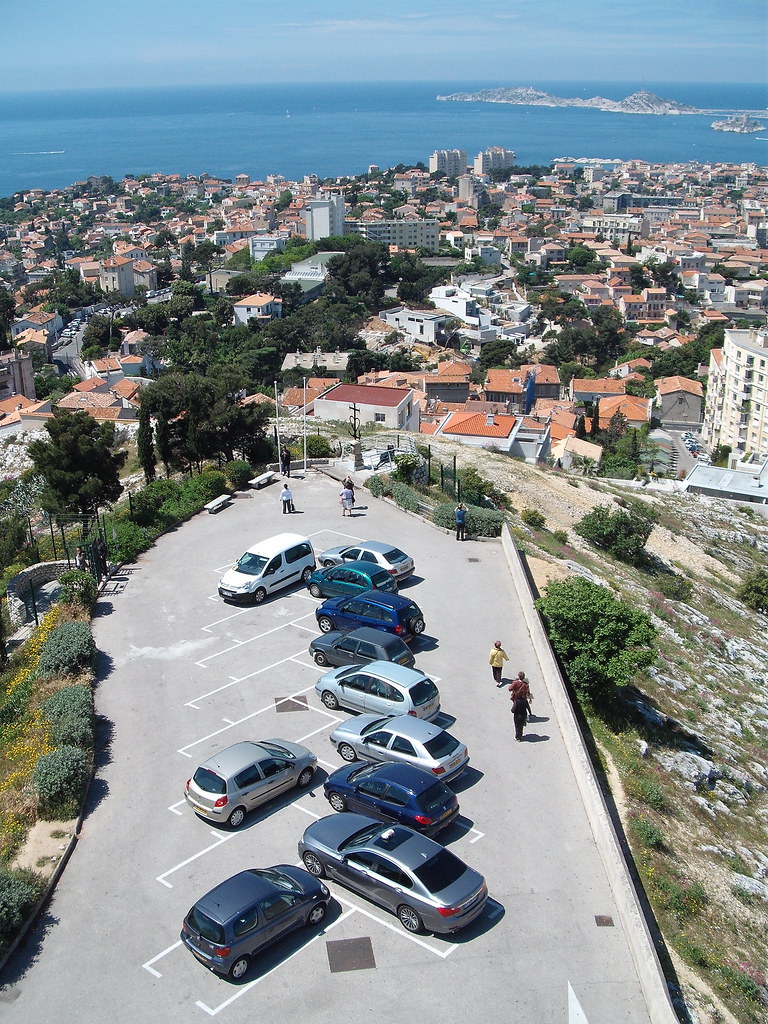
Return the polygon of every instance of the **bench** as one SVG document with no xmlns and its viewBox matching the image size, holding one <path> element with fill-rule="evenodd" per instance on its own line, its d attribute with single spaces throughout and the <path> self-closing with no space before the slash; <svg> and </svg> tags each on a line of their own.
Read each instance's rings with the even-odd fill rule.
<svg viewBox="0 0 768 1024">
<path fill-rule="evenodd" d="M 276 477 L 275 471 L 267 471 L 249 481 L 249 486 L 258 489 L 274 481 Z"/>
<path fill-rule="evenodd" d="M 222 494 L 204 505 L 204 507 L 209 513 L 215 513 L 224 507 L 231 501 L 231 494 Z"/>
</svg>

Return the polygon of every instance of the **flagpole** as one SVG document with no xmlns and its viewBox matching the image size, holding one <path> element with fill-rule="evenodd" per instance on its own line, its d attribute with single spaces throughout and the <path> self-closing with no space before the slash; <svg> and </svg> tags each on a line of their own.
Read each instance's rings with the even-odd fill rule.
<svg viewBox="0 0 768 1024">
<path fill-rule="evenodd" d="M 303 379 L 303 451 L 304 473 L 304 477 L 306 477 L 307 467 L 307 379 L 305 376 Z"/>
</svg>

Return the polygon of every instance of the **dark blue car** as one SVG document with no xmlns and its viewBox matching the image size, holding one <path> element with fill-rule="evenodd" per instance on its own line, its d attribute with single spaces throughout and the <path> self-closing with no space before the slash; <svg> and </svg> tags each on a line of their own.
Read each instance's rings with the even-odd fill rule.
<svg viewBox="0 0 768 1024">
<path fill-rule="evenodd" d="M 332 773 L 324 784 L 324 793 L 333 809 L 340 812 L 347 810 L 367 815 L 382 821 L 398 822 L 429 836 L 434 835 L 455 820 L 459 813 L 457 796 L 442 782 L 418 768 L 402 763 L 391 762 L 360 765 L 355 763 L 341 767 Z"/>
<path fill-rule="evenodd" d="M 424 617 L 418 606 L 411 600 L 394 593 L 388 593 L 376 590 L 369 590 L 353 596 L 330 598 L 317 608 L 315 613 L 319 628 L 324 634 L 334 630 L 348 631 L 361 626 L 366 626 L 396 634 L 404 639 L 421 634 L 425 627 Z"/>
</svg>

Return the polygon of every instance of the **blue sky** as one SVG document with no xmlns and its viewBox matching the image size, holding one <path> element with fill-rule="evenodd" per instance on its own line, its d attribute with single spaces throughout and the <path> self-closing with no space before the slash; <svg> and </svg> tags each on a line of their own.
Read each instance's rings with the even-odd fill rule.
<svg viewBox="0 0 768 1024">
<path fill-rule="evenodd" d="M 673 0 L 417 0 L 391 0 L 375 3 L 365 0 L 291 0 L 281 3 L 252 0 L 245 4 L 220 4 L 213 0 L 133 0 L 129 3 L 111 3 L 100 0 L 33 0 L 3 5 L 3 56 L 0 65 L 0 92 L 105 87 L 281 82 L 421 80 L 492 81 L 515 86 L 537 80 L 762 82 L 768 78 L 768 6 L 764 0 L 699 0 L 691 5 Z"/>
</svg>

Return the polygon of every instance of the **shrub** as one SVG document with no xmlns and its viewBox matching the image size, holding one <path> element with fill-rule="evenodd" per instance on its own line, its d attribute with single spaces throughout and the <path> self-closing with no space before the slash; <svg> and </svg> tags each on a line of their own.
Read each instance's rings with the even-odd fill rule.
<svg viewBox="0 0 768 1024">
<path fill-rule="evenodd" d="M 560 529 L 553 531 L 552 537 L 559 543 L 562 544 L 566 544 L 568 540 L 568 536 L 567 531 Z"/>
<path fill-rule="evenodd" d="M 193 478 L 182 483 L 181 488 L 184 495 L 196 501 L 200 499 L 200 507 L 227 491 L 225 474 L 220 471 L 216 470 L 205 470 L 204 472 Z"/>
<path fill-rule="evenodd" d="M 33 909 L 43 890 L 42 881 L 28 871 L 11 871 L 0 867 L 0 952 L 11 944 L 23 922 Z"/>
<path fill-rule="evenodd" d="M 234 460 L 227 463 L 226 468 L 226 476 L 232 486 L 236 490 L 243 490 L 248 487 L 248 483 L 253 475 L 253 470 L 250 464 L 243 460 Z"/>
<path fill-rule="evenodd" d="M 406 484 L 399 482 L 394 482 L 392 486 L 392 496 L 398 506 L 407 510 L 417 512 L 419 511 L 421 500 L 417 492 L 415 491 Z"/>
<path fill-rule="evenodd" d="M 737 596 L 746 606 L 755 611 L 765 613 L 768 609 L 768 572 L 764 569 L 757 569 L 746 576 L 737 591 Z"/>
<path fill-rule="evenodd" d="M 73 815 L 83 798 L 88 780 L 89 760 L 85 750 L 74 746 L 62 746 L 56 750 L 41 756 L 33 769 L 32 782 L 45 813 L 52 816 L 60 814 L 69 817 Z"/>
<path fill-rule="evenodd" d="M 331 458 L 334 454 L 334 449 L 331 443 L 326 437 L 319 435 L 308 435 L 306 445 L 308 458 Z"/>
<path fill-rule="evenodd" d="M 82 685 L 74 685 L 63 688 L 46 700 L 42 706 L 43 713 L 50 723 L 54 741 L 57 746 L 76 746 L 88 749 L 93 745 L 93 706 L 92 695 L 89 687 Z"/>
<path fill-rule="evenodd" d="M 644 817 L 638 816 L 630 818 L 629 825 L 630 831 L 635 838 L 646 847 L 653 849 L 662 849 L 665 845 L 662 834 L 659 830 L 651 821 Z"/>
<path fill-rule="evenodd" d="M 654 579 L 658 590 L 666 597 L 672 600 L 687 601 L 691 596 L 693 589 L 692 581 L 679 574 L 671 573 L 662 573 Z"/>
<path fill-rule="evenodd" d="M 421 457 L 417 454 L 410 454 L 404 453 L 395 456 L 395 460 L 396 468 L 394 474 L 396 480 L 407 483 L 410 481 L 416 468 L 421 464 Z"/>
<path fill-rule="evenodd" d="M 61 586 L 61 599 L 68 604 L 79 604 L 84 608 L 90 610 L 95 602 L 98 590 L 97 582 L 93 575 L 86 571 L 74 569 L 62 573 L 58 580 Z"/>
<path fill-rule="evenodd" d="M 489 537 L 499 536 L 505 517 L 504 513 L 497 510 L 473 506 L 469 506 L 467 510 L 466 527 L 467 534 L 476 537 L 482 536 Z M 433 522 L 438 526 L 452 530 L 455 526 L 455 518 L 454 513 L 455 505 L 444 503 L 435 507 L 432 514 Z"/>
<path fill-rule="evenodd" d="M 541 530 L 545 528 L 546 520 L 542 513 L 537 510 L 529 508 L 525 508 L 521 513 L 521 519 L 524 524 L 535 530 Z"/>
<path fill-rule="evenodd" d="M 52 676 L 73 674 L 87 668 L 94 668 L 96 661 L 96 647 L 89 623 L 72 621 L 62 623 L 47 638 L 42 648 L 38 664 L 38 671 L 41 676 Z"/>
<path fill-rule="evenodd" d="M 643 564 L 645 556 L 645 545 L 658 518 L 656 511 L 633 502 L 626 511 L 621 509 L 613 513 L 608 506 L 598 505 L 575 525 L 576 532 L 599 548 L 605 549 L 616 558 L 635 566 Z"/>
<path fill-rule="evenodd" d="M 161 479 L 152 482 L 131 497 L 131 508 L 134 521 L 140 525 L 152 525 L 157 521 L 160 510 L 164 503 L 178 496 L 181 487 L 177 481 L 169 479 Z"/>
<path fill-rule="evenodd" d="M 148 549 L 152 543 L 152 537 L 149 530 L 135 524 L 129 520 L 115 520 L 113 524 L 115 551 L 115 561 L 129 563 L 135 562 L 139 554 Z"/>
<path fill-rule="evenodd" d="M 374 497 L 382 497 L 385 493 L 385 485 L 383 477 L 373 475 L 366 480 L 365 485 Z"/>
</svg>

